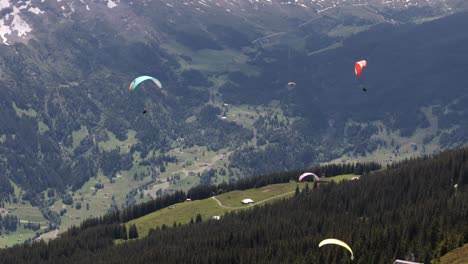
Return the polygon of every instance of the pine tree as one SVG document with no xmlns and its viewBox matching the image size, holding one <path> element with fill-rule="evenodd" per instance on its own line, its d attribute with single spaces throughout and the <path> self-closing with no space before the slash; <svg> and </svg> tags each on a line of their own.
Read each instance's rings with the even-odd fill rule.
<svg viewBox="0 0 468 264">
<path fill-rule="evenodd" d="M 135 224 L 131 224 L 133 225 L 130 225 L 129 232 L 129 239 L 133 239 L 138 238 L 138 233 L 137 228 Z"/>
<path fill-rule="evenodd" d="M 121 225 L 121 229 L 120 234 L 121 239 L 126 240 L 127 240 L 127 230 L 125 225 Z"/>
<path fill-rule="evenodd" d="M 201 223 L 202 222 L 202 218 L 200 214 L 197 214 L 196 219 L 196 223 Z"/>
</svg>

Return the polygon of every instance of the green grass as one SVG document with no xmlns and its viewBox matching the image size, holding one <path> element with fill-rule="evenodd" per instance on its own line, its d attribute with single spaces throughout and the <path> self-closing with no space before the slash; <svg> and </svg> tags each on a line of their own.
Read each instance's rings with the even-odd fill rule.
<svg viewBox="0 0 468 264">
<path fill-rule="evenodd" d="M 239 105 L 240 106 L 232 105 L 228 105 L 226 106 L 222 106 L 223 109 L 227 109 L 226 117 L 225 121 L 232 121 L 242 126 L 251 129 L 255 128 L 253 127 L 254 123 L 258 120 L 259 116 L 253 107 L 250 111 L 247 106 Z"/>
<path fill-rule="evenodd" d="M 0 237 L 0 248 L 10 247 L 16 244 L 21 243 L 26 240 L 35 236 L 35 233 L 39 231 L 35 231 L 28 229 L 24 229 L 23 224 L 21 224 L 17 229 L 17 231 L 13 233 L 7 234 L 3 233 Z M 41 229 L 43 228 L 41 225 Z"/>
<path fill-rule="evenodd" d="M 72 139 L 73 143 L 72 146 L 73 150 L 77 148 L 85 137 L 89 136 L 88 130 L 86 126 L 81 126 L 79 130 L 75 131 L 72 132 Z"/>
<path fill-rule="evenodd" d="M 32 206 L 29 202 L 24 204 L 20 203 L 14 204 L 5 204 L 6 208 L 11 208 L 11 213 L 14 215 L 18 216 L 18 218 L 22 221 L 28 221 L 46 223 L 47 221 L 42 215 L 42 214 L 38 208 Z"/>
<path fill-rule="evenodd" d="M 93 178 L 87 182 L 78 190 L 74 192 L 73 199 L 74 202 L 72 206 L 63 204 L 61 200 L 54 203 L 52 209 L 57 212 L 59 212 L 63 209 L 67 209 L 67 213 L 62 218 L 61 230 L 65 230 L 72 225 L 77 225 L 85 219 L 91 217 L 96 217 L 107 213 L 112 202 L 112 196 L 114 195 L 116 202 L 119 206 L 125 202 L 125 197 L 130 189 L 136 188 L 150 179 L 145 179 L 145 181 L 134 181 L 132 175 L 124 174 L 116 178 L 114 183 L 110 183 L 108 178 L 103 175 L 99 171 L 97 178 Z M 104 188 L 99 190 L 95 191 L 94 184 L 100 182 L 104 184 Z M 76 209 L 75 205 L 80 202 L 82 206 L 81 209 Z M 89 205 L 89 210 L 86 209 L 87 202 Z"/>
<path fill-rule="evenodd" d="M 358 26 L 352 26 L 338 25 L 338 26 L 331 30 L 328 34 L 331 37 L 348 37 L 354 34 L 356 34 L 360 32 L 368 30 L 371 26 L 372 25 Z"/>
<path fill-rule="evenodd" d="M 53 211 L 60 212 L 63 208 L 68 211 L 62 218 L 61 230 L 64 230 L 72 225 L 77 225 L 86 218 L 99 216 L 104 214 L 109 210 L 113 195 L 119 206 L 125 202 L 125 197 L 131 189 L 136 188 L 153 180 L 149 175 L 140 181 L 134 181 L 133 174 L 147 173 L 148 167 L 137 165 L 141 159 L 140 155 L 137 151 L 134 155 L 135 162 L 133 167 L 127 171 L 121 171 L 113 184 L 109 184 L 109 179 L 99 172 L 96 178 L 92 178 L 78 190 L 74 192 L 73 199 L 74 201 L 73 206 L 65 205 L 60 201 L 56 201 L 53 205 Z M 223 152 L 227 153 L 227 149 L 223 149 L 217 152 L 207 151 L 206 147 L 201 147 L 195 146 L 191 148 L 183 149 L 175 148 L 167 154 L 176 156 L 181 161 L 179 164 L 171 163 L 166 166 L 166 172 L 162 173 L 159 177 L 163 183 L 154 183 L 150 189 L 144 191 L 143 200 L 138 194 L 134 197 L 138 203 L 149 200 L 149 194 L 155 197 L 157 189 L 177 189 L 188 190 L 199 182 L 198 176 L 188 176 L 189 172 L 198 173 L 210 168 L 222 168 L 227 159 L 219 160 Z M 111 134 L 110 139 L 104 143 L 99 144 L 107 150 L 120 146 L 122 152 L 122 146 L 126 144 L 131 145 L 136 134 L 130 130 L 128 139 L 125 141 L 119 141 Z M 167 183 L 165 179 L 176 174 L 180 174 L 181 178 L 175 185 Z M 74 142 L 86 134 L 86 130 L 82 127 L 79 131 L 75 131 L 74 138 Z M 94 184 L 100 182 L 104 184 L 104 188 L 95 192 L 94 188 Z M 82 207 L 78 211 L 75 207 L 77 202 L 81 202 Z M 186 161 L 191 161 L 191 165 L 183 167 Z M 85 210 L 87 202 L 89 205 L 89 210 Z M 150 153 L 149 157 L 155 154 Z"/>
<path fill-rule="evenodd" d="M 344 180 L 349 180 L 354 177 L 360 177 L 360 175 L 352 174 L 344 174 L 346 175 L 341 175 L 332 177 L 322 178 L 322 181 L 331 181 L 340 182 Z"/>
<path fill-rule="evenodd" d="M 374 151 L 363 156 L 353 157 L 350 152 L 343 155 L 344 156 L 327 163 L 339 163 L 343 161 L 348 162 L 357 162 L 374 161 L 385 165 L 404 159 L 433 153 L 440 150 L 439 138 L 438 133 L 439 129 L 437 117 L 432 114 L 432 107 L 422 107 L 420 110 L 426 117 L 430 125 L 425 128 L 418 128 L 413 135 L 406 137 L 402 137 L 399 130 L 393 131 L 388 128 L 380 121 L 376 121 L 369 123 L 369 124 L 379 127 L 379 132 L 371 136 L 371 139 L 377 139 L 386 142 L 387 147 L 380 146 Z M 424 137 L 432 136 L 434 138 L 430 142 L 423 144 Z M 361 124 L 350 120 L 346 125 L 368 125 L 366 124 Z M 394 152 L 397 146 L 399 146 L 399 154 L 395 157 Z M 394 143 L 393 147 L 391 144 L 392 140 Z M 441 131 L 450 131 L 445 129 Z M 417 149 L 414 148 L 415 145 Z"/>
<path fill-rule="evenodd" d="M 465 244 L 463 247 L 453 250 L 442 257 L 441 256 L 440 262 L 437 262 L 433 261 L 433 263 L 446 264 L 464 264 L 468 263 L 468 244 Z"/>
<path fill-rule="evenodd" d="M 19 117 L 25 116 L 32 117 L 37 117 L 37 112 L 35 110 L 31 109 L 29 109 L 25 110 L 17 107 L 15 103 L 16 102 L 12 102 L 12 105 L 16 113 Z"/>
<path fill-rule="evenodd" d="M 297 184 L 296 182 L 291 182 L 284 184 L 278 184 L 270 185 L 256 189 L 251 189 L 240 191 L 233 191 L 228 193 L 222 194 L 217 196 L 217 198 L 223 205 L 231 207 L 247 207 L 249 206 L 241 204 L 241 200 L 248 198 L 252 199 L 255 202 L 259 202 L 266 199 L 283 194 L 295 191 Z M 300 185 L 304 186 L 305 184 L 301 183 Z"/>
<path fill-rule="evenodd" d="M 190 173 L 197 175 L 210 168 L 217 169 L 224 167 L 224 163 L 229 164 L 227 157 L 223 157 L 223 153 L 228 154 L 228 149 L 222 149 L 215 152 L 213 151 L 208 151 L 206 147 L 194 146 L 194 147 L 182 149 L 175 148 L 167 153 L 174 156 L 181 161 L 179 164 L 171 163 L 166 166 L 166 171 L 160 175 L 160 179 L 165 182 L 162 184 L 154 184 L 151 189 L 145 191 L 145 198 L 148 193 L 155 197 L 155 193 L 158 189 L 162 188 L 162 189 L 166 188 L 187 190 L 195 185 L 199 182 L 199 178 L 196 176 L 189 176 Z M 174 185 L 168 185 L 164 180 L 177 174 L 181 176 L 181 180 Z"/>
<path fill-rule="evenodd" d="M 48 131 L 49 129 L 49 127 L 43 122 L 39 120 L 38 123 L 38 131 L 41 135 L 42 134 Z"/>
<path fill-rule="evenodd" d="M 132 146 L 137 143 L 136 135 L 136 131 L 130 129 L 127 133 L 127 138 L 125 141 L 121 141 L 118 139 L 116 137 L 112 132 L 108 131 L 107 132 L 109 138 L 107 141 L 103 142 L 99 142 L 99 148 L 104 151 L 110 151 L 119 148 L 121 153 L 128 153 L 130 150 L 131 146 Z"/>
<path fill-rule="evenodd" d="M 37 207 L 33 207 L 28 201 L 23 203 L 19 202 L 17 203 L 5 203 L 5 207 L 9 212 L 9 214 L 17 216 L 20 223 L 18 227 L 16 232 L 9 233 L 3 232 L 0 238 L 0 248 L 4 248 L 5 246 L 10 247 L 16 244 L 21 243 L 29 238 L 33 238 L 38 231 L 33 231 L 28 229 L 24 229 L 24 225 L 29 221 L 41 224 L 41 230 L 45 229 L 48 225 L 48 221 L 43 217 L 40 211 Z M 18 194 L 22 192 L 18 186 L 14 185 L 15 191 Z"/>
<path fill-rule="evenodd" d="M 126 225 L 136 224 L 140 237 L 143 237 L 147 235 L 150 228 L 154 228 L 158 226 L 162 226 L 164 224 L 168 226 L 172 226 L 174 222 L 185 224 L 189 223 L 191 218 L 195 218 L 197 214 L 201 214 L 203 220 L 206 220 L 215 215 L 222 215 L 227 212 L 232 210 L 219 207 L 216 201 L 210 198 L 210 199 L 201 200 L 176 204 L 174 209 L 169 209 L 172 207 L 165 208 L 153 213 L 131 221 Z"/>
<path fill-rule="evenodd" d="M 231 49 L 213 50 L 204 49 L 197 51 L 193 51 L 178 43 L 174 42 L 164 43 L 160 46 L 170 53 L 176 55 L 183 55 L 191 57 L 192 61 L 189 62 L 182 59 L 177 60 L 181 66 L 180 71 L 192 69 L 211 72 L 241 71 L 248 75 L 253 75 L 258 74 L 258 70 L 255 66 L 247 65 L 248 56 L 244 55 L 241 51 Z"/>
<path fill-rule="evenodd" d="M 216 215 L 222 216 L 227 212 L 235 210 L 240 210 L 247 209 L 260 204 L 273 202 L 279 199 L 288 198 L 294 196 L 294 192 L 298 183 L 301 190 L 307 183 L 299 183 L 292 181 L 288 183 L 268 185 L 257 189 L 251 189 L 240 191 L 234 191 L 221 194 L 215 197 L 226 207 L 221 206 L 212 198 L 188 202 L 179 203 L 167 208 L 162 209 L 147 215 L 131 221 L 127 223 L 127 227 L 132 224 L 136 224 L 140 237 L 145 237 L 148 233 L 150 228 L 155 228 L 164 224 L 168 226 L 172 226 L 174 222 L 184 224 L 189 223 L 191 218 L 195 218 L 197 214 L 201 215 L 203 220 L 207 220 Z M 327 178 L 328 181 L 340 181 L 357 176 L 352 174 L 347 175 L 343 175 Z M 252 205 L 243 205 L 240 200 L 249 198 L 256 202 Z M 310 188 L 312 183 L 309 183 Z M 116 242 L 120 243 L 121 241 Z"/>
</svg>

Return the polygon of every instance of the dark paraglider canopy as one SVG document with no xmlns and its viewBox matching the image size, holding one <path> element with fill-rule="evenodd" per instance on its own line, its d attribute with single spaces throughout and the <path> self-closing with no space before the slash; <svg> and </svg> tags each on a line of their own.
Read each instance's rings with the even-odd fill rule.
<svg viewBox="0 0 468 264">
<path fill-rule="evenodd" d="M 362 90 L 365 92 L 367 92 L 367 88 L 363 87 Z"/>
<path fill-rule="evenodd" d="M 142 113 L 145 114 L 147 113 L 147 110 L 145 108 Z"/>
</svg>

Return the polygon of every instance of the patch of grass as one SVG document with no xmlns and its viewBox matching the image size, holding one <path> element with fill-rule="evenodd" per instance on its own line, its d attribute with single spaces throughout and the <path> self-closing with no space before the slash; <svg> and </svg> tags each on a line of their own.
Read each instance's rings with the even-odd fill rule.
<svg viewBox="0 0 468 264">
<path fill-rule="evenodd" d="M 125 202 L 125 197 L 131 189 L 136 188 L 150 180 L 148 177 L 143 181 L 134 181 L 132 175 L 122 172 L 123 174 L 115 178 L 115 182 L 111 184 L 108 178 L 103 175 L 100 171 L 96 178 L 92 178 L 81 187 L 81 188 L 74 192 L 73 199 L 73 205 L 64 205 L 61 200 L 54 203 L 52 209 L 58 213 L 63 209 L 67 210 L 66 214 L 61 218 L 62 222 L 60 230 L 64 230 L 73 225 L 79 225 L 85 218 L 100 216 L 108 212 L 111 207 L 113 195 L 118 207 Z M 95 190 L 94 184 L 99 182 L 104 184 L 104 189 Z M 76 204 L 81 202 L 81 209 L 76 209 Z M 86 204 L 89 204 L 89 210 L 86 209 Z"/>
<path fill-rule="evenodd" d="M 360 32 L 368 30 L 371 26 L 372 25 L 356 26 L 351 26 L 339 25 L 330 31 L 328 34 L 331 37 L 348 37 L 354 34 L 356 34 Z"/>
<path fill-rule="evenodd" d="M 166 171 L 159 176 L 160 181 L 161 180 L 165 182 L 162 184 L 154 184 L 151 189 L 145 191 L 145 197 L 148 193 L 155 198 L 157 189 L 167 189 L 165 188 L 187 190 L 199 182 L 198 173 L 202 173 L 204 171 L 212 168 L 217 169 L 224 167 L 224 163 L 228 164 L 229 162 L 227 158 L 228 153 L 228 149 L 223 149 L 216 151 L 208 151 L 206 147 L 194 146 L 194 147 L 182 149 L 180 148 L 175 148 L 167 153 L 176 157 L 181 162 L 177 163 L 171 163 L 166 166 Z M 180 176 L 180 180 L 175 184 L 168 185 L 164 180 L 177 174 Z M 196 176 L 189 176 L 194 175 Z"/>
<path fill-rule="evenodd" d="M 6 208 L 11 208 L 11 214 L 14 215 L 18 216 L 21 222 L 25 222 L 29 221 L 34 222 L 40 222 L 45 224 L 47 221 L 43 216 L 39 209 L 37 207 L 33 207 L 29 202 L 24 204 L 20 203 L 14 204 L 5 204 Z"/>
<path fill-rule="evenodd" d="M 294 196 L 294 192 L 298 184 L 301 190 L 307 183 L 299 183 L 292 181 L 288 183 L 268 185 L 257 189 L 251 189 L 240 191 L 233 191 L 216 196 L 223 206 L 220 206 L 217 201 L 211 198 L 189 202 L 185 202 L 176 204 L 131 221 L 127 223 L 127 228 L 132 224 L 136 224 L 140 238 L 146 236 L 151 228 L 155 228 L 164 224 L 170 227 L 174 222 L 184 224 L 189 223 L 191 218 L 195 219 L 196 215 L 199 213 L 204 221 L 215 215 L 223 216 L 227 212 L 240 209 L 241 210 L 252 208 L 252 205 L 243 205 L 241 202 L 242 199 L 249 198 L 255 201 L 254 206 L 262 204 L 265 202 L 273 202 L 277 200 Z M 327 180 L 341 181 L 357 176 L 349 173 L 349 175 L 343 175 L 327 178 Z M 312 187 L 311 182 L 308 187 Z M 117 241 L 118 244 L 123 241 Z"/>
<path fill-rule="evenodd" d="M 238 105 L 240 106 L 232 105 L 228 105 L 224 106 L 223 104 L 223 109 L 227 109 L 226 117 L 225 121 L 232 121 L 244 127 L 249 129 L 253 129 L 253 127 L 254 123 L 258 120 L 259 116 L 260 115 L 256 113 L 255 109 L 249 109 L 248 106 Z"/>
<path fill-rule="evenodd" d="M 45 133 L 45 132 L 49 131 L 49 127 L 43 122 L 42 121 L 38 121 L 38 132 L 41 134 Z"/>
<path fill-rule="evenodd" d="M 130 129 L 127 133 L 127 138 L 125 141 L 121 141 L 118 139 L 116 137 L 112 132 L 108 131 L 107 131 L 109 138 L 110 139 L 104 142 L 99 142 L 99 148 L 103 151 L 110 151 L 119 148 L 121 153 L 128 153 L 131 147 L 139 141 L 136 138 L 136 131 Z"/>
<path fill-rule="evenodd" d="M 17 228 L 16 232 L 2 232 L 0 239 L 0 249 L 6 246 L 10 247 L 16 244 L 21 243 L 26 240 L 34 237 L 36 232 L 40 232 L 24 228 L 24 225 L 28 223 L 28 221 L 41 224 L 41 230 L 45 229 L 48 225 L 48 221 L 43 217 L 40 211 L 37 207 L 33 207 L 29 202 L 20 202 L 16 203 L 5 203 L 5 207 L 9 212 L 9 214 L 17 216 L 20 223 Z M 19 194 L 22 192 L 20 188 L 13 184 L 15 189 L 15 193 Z"/>
<path fill-rule="evenodd" d="M 463 247 L 455 249 L 443 256 L 440 260 L 440 262 L 436 262 L 434 261 L 431 263 L 448 264 L 464 264 L 468 263 L 468 244 L 465 244 Z"/>
<path fill-rule="evenodd" d="M 72 139 L 73 143 L 72 146 L 73 150 L 77 148 L 85 137 L 89 136 L 88 130 L 86 126 L 81 126 L 79 130 L 75 131 L 72 132 Z"/>
<path fill-rule="evenodd" d="M 243 206 L 247 207 L 247 205 L 242 205 L 241 200 L 248 198 L 252 199 L 255 202 L 259 202 L 266 199 L 283 194 L 295 191 L 296 187 L 298 183 L 294 182 L 290 182 L 285 184 L 277 184 L 265 186 L 257 189 L 251 189 L 240 191 L 233 191 L 216 196 L 217 198 L 223 205 L 231 207 L 239 207 Z M 303 187 L 306 184 L 300 183 Z"/>
<path fill-rule="evenodd" d="M 178 182 L 177 183 L 174 187 L 179 190 L 187 191 L 194 186 L 198 185 L 200 182 L 200 178 L 196 176 L 186 176 Z"/>
<path fill-rule="evenodd" d="M 6 139 L 6 135 L 2 134 L 1 136 L 0 134 L 0 142 L 3 143 Z"/>
<path fill-rule="evenodd" d="M 374 151 L 363 156 L 353 156 L 352 153 L 346 153 L 343 156 L 328 163 L 339 163 L 343 161 L 348 162 L 360 162 L 373 161 L 378 162 L 384 165 L 408 158 L 435 153 L 441 150 L 440 148 L 438 132 L 439 131 L 437 117 L 432 114 L 432 107 L 422 107 L 420 110 L 426 117 L 430 125 L 425 128 L 417 128 L 414 134 L 408 137 L 402 137 L 399 130 L 393 131 L 388 128 L 380 121 L 371 122 L 370 124 L 378 127 L 379 131 L 370 138 L 382 141 L 386 143 L 386 147 L 381 145 Z M 367 125 L 365 124 L 361 124 L 350 120 L 346 125 Z M 432 137 L 431 142 L 424 142 L 426 137 Z M 445 129 L 441 131 L 450 131 Z M 396 154 L 397 147 L 399 151 Z"/>
<path fill-rule="evenodd" d="M 37 117 L 37 112 L 33 109 L 29 109 L 25 110 L 17 107 L 15 103 L 16 102 L 12 102 L 12 105 L 16 113 L 19 117 L 25 116 L 32 117 Z"/>
<path fill-rule="evenodd" d="M 29 229 L 24 229 L 23 224 L 21 224 L 17 229 L 17 231 L 13 233 L 8 233 L 10 234 L 3 233 L 0 237 L 0 248 L 10 247 L 19 243 L 21 243 L 30 238 L 34 238 L 35 234 L 37 232 Z"/>
<path fill-rule="evenodd" d="M 352 174 L 344 174 L 346 175 L 342 175 L 331 177 L 329 177 L 325 178 L 325 177 L 320 180 L 324 181 L 331 181 L 340 182 L 345 180 L 349 180 L 354 177 L 360 177 L 360 175 Z"/>
<path fill-rule="evenodd" d="M 174 205 L 172 210 L 171 207 L 165 208 L 153 213 L 131 221 L 127 225 L 127 227 L 132 224 L 136 224 L 139 235 L 141 237 L 147 236 L 150 228 L 154 228 L 158 226 L 162 226 L 164 224 L 168 226 L 172 226 L 174 222 L 185 224 L 189 223 L 191 218 L 195 219 L 196 215 L 199 213 L 204 221 L 215 215 L 224 215 L 224 213 L 233 210 L 220 207 L 219 206 L 216 201 L 210 198 L 202 200 L 181 203 Z"/>
<path fill-rule="evenodd" d="M 215 50 L 204 49 L 196 51 L 193 51 L 176 42 L 171 42 L 162 44 L 161 47 L 170 53 L 177 55 L 183 55 L 188 56 L 193 60 L 189 61 L 181 59 L 178 60 L 181 66 L 180 70 L 183 71 L 191 69 L 212 72 L 241 71 L 248 75 L 253 75 L 258 74 L 259 70 L 255 66 L 247 65 L 248 56 L 244 55 L 240 51 L 231 49 Z"/>
</svg>

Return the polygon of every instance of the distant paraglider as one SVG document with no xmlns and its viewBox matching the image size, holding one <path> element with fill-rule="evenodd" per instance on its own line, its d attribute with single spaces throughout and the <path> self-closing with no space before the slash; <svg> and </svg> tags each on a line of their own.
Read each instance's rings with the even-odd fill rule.
<svg viewBox="0 0 468 264">
<path fill-rule="evenodd" d="M 356 77 L 360 77 L 364 69 L 367 65 L 367 61 L 366 60 L 362 60 L 355 63 L 355 73 Z M 367 92 L 367 88 L 363 85 L 361 83 L 361 89 L 365 92 Z"/>
<path fill-rule="evenodd" d="M 301 174 L 298 180 L 299 182 L 301 181 L 305 178 L 309 176 L 313 176 L 314 180 L 316 181 L 320 181 L 320 177 L 313 173 L 309 172 L 304 172 L 306 173 Z"/>
<path fill-rule="evenodd" d="M 296 83 L 294 82 L 288 82 L 288 84 L 287 85 L 289 90 L 291 90 L 295 88 L 296 87 Z"/>
<path fill-rule="evenodd" d="M 337 245 L 343 247 L 348 250 L 351 254 L 351 260 L 354 260 L 354 255 L 352 250 L 349 245 L 348 245 L 344 242 L 340 240 L 336 239 L 325 239 L 319 243 L 319 248 L 325 245 Z"/>
<path fill-rule="evenodd" d="M 363 70 L 367 65 L 367 61 L 366 60 L 362 60 L 355 63 L 355 73 L 356 77 L 360 77 L 361 74 Z"/>
<path fill-rule="evenodd" d="M 141 83 L 145 81 L 150 80 L 160 89 L 162 89 L 162 85 L 160 81 L 157 79 L 153 77 L 149 76 L 141 76 L 139 77 L 138 77 L 131 82 L 128 88 L 129 93 L 130 92 L 133 92 Z M 142 114 L 146 114 L 147 112 L 147 110 L 145 108 L 142 112 Z"/>
<path fill-rule="evenodd" d="M 162 85 L 160 81 L 157 79 L 153 77 L 149 76 L 141 76 L 139 77 L 138 77 L 131 82 L 128 88 L 129 93 L 130 92 L 133 92 L 141 83 L 147 80 L 151 80 L 159 89 L 162 89 Z"/>
</svg>

